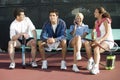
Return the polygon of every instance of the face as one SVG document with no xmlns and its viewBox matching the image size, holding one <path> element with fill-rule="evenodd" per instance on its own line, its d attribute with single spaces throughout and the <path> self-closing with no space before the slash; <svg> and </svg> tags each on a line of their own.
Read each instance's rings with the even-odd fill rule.
<svg viewBox="0 0 120 80">
<path fill-rule="evenodd" d="M 82 22 L 83 21 L 83 17 L 81 16 L 77 16 L 75 19 L 75 20 L 78 24 Z"/>
<path fill-rule="evenodd" d="M 94 13 L 94 17 L 97 18 L 99 18 L 101 16 L 98 10 L 99 9 L 95 9 Z"/>
<path fill-rule="evenodd" d="M 49 18 L 51 22 L 52 23 L 53 23 L 57 22 L 58 16 L 57 17 L 56 13 L 51 13 L 49 14 Z"/>
<path fill-rule="evenodd" d="M 20 15 L 17 16 L 17 20 L 20 21 L 22 21 L 23 20 L 25 16 L 24 12 L 20 12 Z"/>
</svg>

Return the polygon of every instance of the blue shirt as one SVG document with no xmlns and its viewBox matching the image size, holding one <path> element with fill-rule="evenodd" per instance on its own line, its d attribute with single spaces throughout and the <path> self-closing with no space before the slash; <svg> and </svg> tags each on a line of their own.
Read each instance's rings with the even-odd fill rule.
<svg viewBox="0 0 120 80">
<path fill-rule="evenodd" d="M 76 35 L 82 36 L 85 32 L 88 33 L 89 33 L 89 29 L 88 25 L 82 24 L 81 26 L 77 26 L 75 34 Z M 74 25 L 71 25 L 70 28 L 70 34 L 74 29 Z M 71 36 L 72 36 L 72 35 L 71 34 Z"/>
<path fill-rule="evenodd" d="M 66 39 L 66 24 L 62 19 L 58 19 L 57 27 L 55 31 L 55 34 L 54 32 L 51 24 L 50 21 L 45 22 L 44 26 L 43 24 L 42 32 L 40 37 L 42 37 L 40 39 L 44 41 L 45 41 L 49 38 L 53 38 L 51 37 L 56 38 L 56 41 L 60 41 L 64 39 Z"/>
</svg>

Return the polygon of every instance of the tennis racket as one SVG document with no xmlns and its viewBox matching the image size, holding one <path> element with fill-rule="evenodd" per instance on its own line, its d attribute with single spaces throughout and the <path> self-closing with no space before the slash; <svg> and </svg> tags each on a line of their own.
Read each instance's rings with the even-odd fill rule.
<svg viewBox="0 0 120 80">
<path fill-rule="evenodd" d="M 117 51 L 119 47 L 117 43 L 113 41 L 107 40 L 103 40 L 114 44 L 112 48 L 108 50 L 103 47 L 98 43 L 96 43 L 97 45 L 98 46 L 106 51 L 109 51 L 111 55 L 113 51 L 114 52 Z M 89 41 L 94 42 L 94 40 L 86 38 L 82 38 L 85 40 Z"/>
<path fill-rule="evenodd" d="M 25 68 L 26 67 L 25 58 L 25 46 L 26 40 L 24 36 L 22 36 L 22 67 Z"/>
</svg>

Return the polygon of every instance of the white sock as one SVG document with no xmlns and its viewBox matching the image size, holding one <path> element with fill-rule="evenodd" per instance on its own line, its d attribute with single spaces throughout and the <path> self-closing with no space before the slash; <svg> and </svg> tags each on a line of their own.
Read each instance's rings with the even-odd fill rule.
<svg viewBox="0 0 120 80">
<path fill-rule="evenodd" d="M 93 62 L 94 61 L 92 57 L 87 61 Z"/>
<path fill-rule="evenodd" d="M 73 64 L 73 66 L 78 66 L 75 64 Z"/>
<path fill-rule="evenodd" d="M 100 65 L 96 64 L 93 66 L 99 68 L 99 66 Z"/>
</svg>

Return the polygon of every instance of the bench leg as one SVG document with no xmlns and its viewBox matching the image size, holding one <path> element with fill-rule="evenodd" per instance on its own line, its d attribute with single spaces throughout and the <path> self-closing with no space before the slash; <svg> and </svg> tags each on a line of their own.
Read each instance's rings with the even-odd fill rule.
<svg viewBox="0 0 120 80">
<path fill-rule="evenodd" d="M 22 45 L 22 67 L 25 68 L 26 67 L 25 58 L 25 45 Z"/>
</svg>

